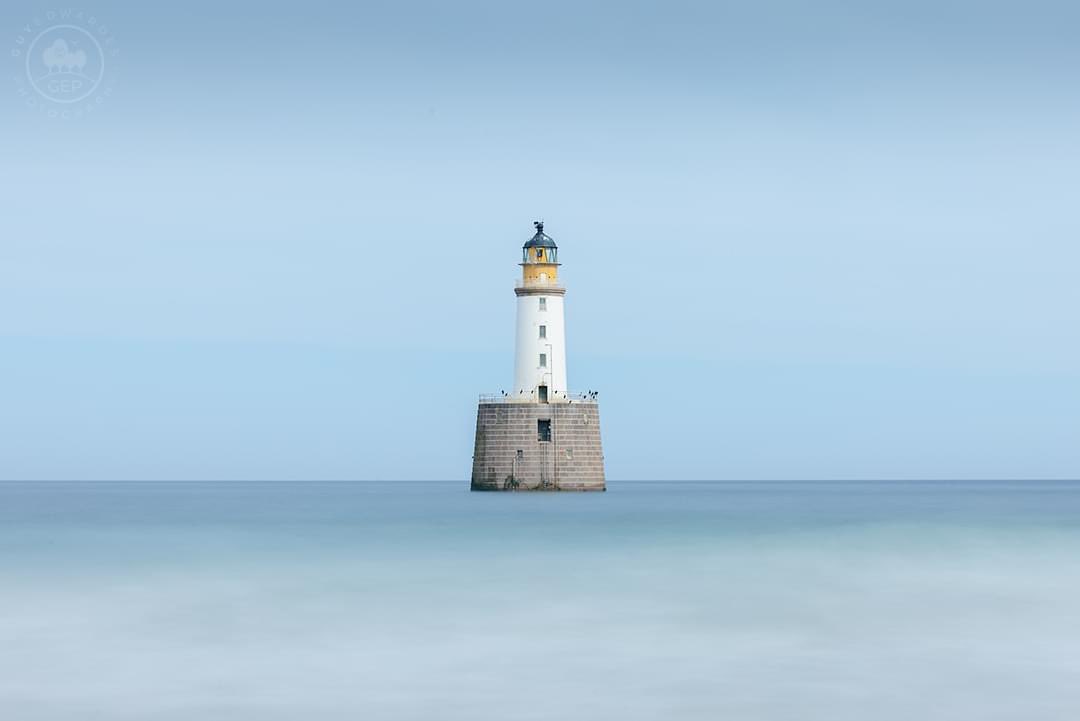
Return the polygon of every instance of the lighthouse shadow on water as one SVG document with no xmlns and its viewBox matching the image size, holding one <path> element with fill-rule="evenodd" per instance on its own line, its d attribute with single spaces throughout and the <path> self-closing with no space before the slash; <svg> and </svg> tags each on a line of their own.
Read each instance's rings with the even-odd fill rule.
<svg viewBox="0 0 1080 721">
<path fill-rule="evenodd" d="M 535 233 L 522 247 L 522 276 L 515 289 L 517 300 L 514 384 L 510 392 L 479 396 L 471 485 L 472 490 L 604 491 L 605 486 L 597 393 L 575 393 L 568 391 L 564 315 L 565 288 L 558 281 L 558 247 L 538 220 Z"/>
</svg>

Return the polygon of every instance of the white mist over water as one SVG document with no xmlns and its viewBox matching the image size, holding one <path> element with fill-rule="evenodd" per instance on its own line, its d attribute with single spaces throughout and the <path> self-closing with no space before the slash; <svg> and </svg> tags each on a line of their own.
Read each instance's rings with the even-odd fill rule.
<svg viewBox="0 0 1080 721">
<path fill-rule="evenodd" d="M 655 719 L 1074 719 L 1080 706 L 1080 484 L 617 484 L 605 495 L 468 494 L 461 484 L 199 484 L 0 484 L 0 710 L 12 719 Z"/>
</svg>

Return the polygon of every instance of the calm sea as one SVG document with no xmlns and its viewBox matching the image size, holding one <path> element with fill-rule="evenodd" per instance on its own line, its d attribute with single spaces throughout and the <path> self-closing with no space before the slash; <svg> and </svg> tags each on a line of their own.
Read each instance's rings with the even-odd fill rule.
<svg viewBox="0 0 1080 721">
<path fill-rule="evenodd" d="M 463 483 L 0 483 L 0 718 L 14 721 L 57 720 L 499 719 L 677 719 L 895 721 L 1080 719 L 1080 482 L 805 483 L 612 483 L 607 494 L 470 494 Z"/>
</svg>

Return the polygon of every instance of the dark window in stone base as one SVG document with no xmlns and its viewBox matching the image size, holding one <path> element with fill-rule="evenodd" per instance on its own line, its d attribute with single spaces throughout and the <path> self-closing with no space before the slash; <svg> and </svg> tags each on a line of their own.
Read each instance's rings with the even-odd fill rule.
<svg viewBox="0 0 1080 721">
<path fill-rule="evenodd" d="M 551 419 L 543 419 L 537 421 L 538 442 L 551 442 Z"/>
</svg>

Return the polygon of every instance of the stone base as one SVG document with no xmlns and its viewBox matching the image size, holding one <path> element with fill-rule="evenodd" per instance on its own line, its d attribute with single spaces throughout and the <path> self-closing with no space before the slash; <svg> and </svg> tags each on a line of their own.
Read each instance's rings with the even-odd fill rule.
<svg viewBox="0 0 1080 721">
<path fill-rule="evenodd" d="M 605 491 L 605 486 L 598 406 L 595 402 L 542 404 L 538 403 L 481 403 L 478 407 L 471 487 L 475 491 L 527 490 L 532 491 Z M 542 420 L 550 420 L 550 441 L 541 441 L 537 423 Z"/>
</svg>

